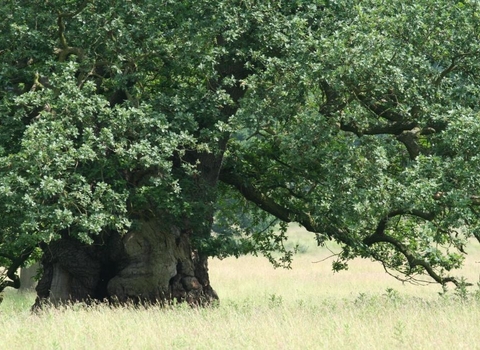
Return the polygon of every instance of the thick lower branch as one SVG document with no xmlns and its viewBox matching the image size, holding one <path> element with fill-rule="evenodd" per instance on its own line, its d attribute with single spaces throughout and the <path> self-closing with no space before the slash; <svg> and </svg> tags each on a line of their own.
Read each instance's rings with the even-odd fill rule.
<svg viewBox="0 0 480 350">
<path fill-rule="evenodd" d="M 246 199 L 254 203 L 261 208 L 284 222 L 297 222 L 304 226 L 307 230 L 316 233 L 325 232 L 328 237 L 343 243 L 347 246 L 353 246 L 357 243 L 345 232 L 331 225 L 328 227 L 318 227 L 311 217 L 305 213 L 299 213 L 291 210 L 279 204 L 272 199 L 262 193 L 249 183 L 248 180 L 233 173 L 224 170 L 220 175 L 220 180 L 225 183 L 235 187 Z M 416 258 L 409 248 L 394 237 L 384 234 L 389 220 L 394 217 L 405 215 L 415 216 L 423 219 L 429 221 L 434 219 L 435 214 L 414 209 L 410 210 L 399 209 L 389 212 L 379 223 L 374 234 L 364 239 L 362 243 L 368 246 L 378 243 L 388 243 L 394 246 L 397 251 L 404 255 L 407 260 L 411 270 L 418 266 L 423 267 L 430 277 L 438 283 L 443 284 L 451 282 L 459 286 L 459 282 L 453 277 L 442 277 L 436 273 L 429 263 L 421 259 Z"/>
<path fill-rule="evenodd" d="M 395 247 L 397 251 L 404 255 L 408 262 L 410 270 L 413 270 L 414 268 L 419 266 L 424 268 L 428 275 L 438 283 L 443 285 L 450 282 L 454 283 L 457 287 L 459 285 L 459 281 L 455 278 L 450 276 L 448 277 L 442 277 L 436 273 L 430 264 L 424 260 L 416 258 L 408 249 L 405 245 L 393 237 L 385 234 L 377 235 L 379 234 L 374 234 L 363 241 L 368 247 L 376 243 L 389 243 Z"/>
<path fill-rule="evenodd" d="M 324 233 L 330 238 L 335 239 L 347 245 L 352 245 L 352 240 L 347 233 L 332 225 L 319 227 L 310 216 L 306 213 L 294 211 L 279 204 L 274 200 L 261 192 L 248 182 L 248 180 L 224 169 L 220 174 L 220 181 L 221 181 L 236 188 L 246 199 L 252 202 L 265 211 L 279 219 L 285 222 L 296 222 L 304 226 L 306 230 L 316 233 Z"/>
</svg>

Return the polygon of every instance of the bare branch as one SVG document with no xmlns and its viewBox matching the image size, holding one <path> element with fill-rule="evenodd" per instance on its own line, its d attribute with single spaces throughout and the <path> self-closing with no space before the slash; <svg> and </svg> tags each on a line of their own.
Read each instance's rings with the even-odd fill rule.
<svg viewBox="0 0 480 350">
<path fill-rule="evenodd" d="M 435 281 L 431 281 L 423 280 L 419 279 L 412 275 L 409 275 L 405 277 L 400 276 L 390 271 L 391 269 L 395 270 L 393 267 L 389 266 L 389 264 L 379 257 L 375 256 L 375 260 L 380 262 L 381 263 L 383 267 L 385 272 L 392 277 L 403 283 L 408 283 L 416 285 L 425 285 L 429 284 L 438 283 Z"/>
<path fill-rule="evenodd" d="M 313 263 L 319 263 L 327 260 L 334 257 L 340 255 L 337 253 L 333 254 L 329 256 L 327 256 L 326 258 L 316 261 L 311 262 Z"/>
</svg>

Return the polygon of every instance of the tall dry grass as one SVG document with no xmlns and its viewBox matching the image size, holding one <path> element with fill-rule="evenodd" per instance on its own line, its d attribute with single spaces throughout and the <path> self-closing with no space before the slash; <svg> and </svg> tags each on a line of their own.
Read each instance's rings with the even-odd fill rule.
<svg viewBox="0 0 480 350">
<path fill-rule="evenodd" d="M 419 287 L 404 285 L 385 274 L 381 267 L 366 261 L 356 261 L 348 271 L 336 274 L 331 272 L 329 260 L 314 264 L 328 255 L 329 251 L 315 248 L 313 239 L 310 244 L 301 231 L 293 231 L 293 239 L 308 247 L 305 254 L 296 257 L 292 270 L 273 269 L 263 258 L 246 257 L 211 261 L 211 279 L 221 298 L 219 307 L 197 309 L 181 306 L 165 309 L 153 307 L 147 309 L 129 308 L 113 309 L 103 306 L 88 307 L 72 306 L 62 309 L 50 309 L 34 315 L 28 311 L 34 295 L 9 292 L 0 308 L 0 349 L 248 349 L 480 349 L 480 299 L 473 289 L 466 294 L 453 291 L 440 297 L 441 288 L 437 286 Z M 478 275 L 479 246 L 472 246 L 473 254 L 468 260 L 463 274 L 476 279 Z"/>
</svg>

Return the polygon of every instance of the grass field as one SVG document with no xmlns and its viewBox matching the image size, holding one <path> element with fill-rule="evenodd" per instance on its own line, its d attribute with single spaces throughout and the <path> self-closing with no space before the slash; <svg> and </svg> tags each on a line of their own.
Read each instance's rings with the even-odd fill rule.
<svg viewBox="0 0 480 350">
<path fill-rule="evenodd" d="M 480 349 L 480 300 L 475 286 L 467 295 L 452 290 L 445 296 L 440 296 L 441 288 L 435 285 L 424 287 L 404 285 L 385 274 L 381 267 L 368 261 L 357 260 L 348 271 L 335 274 L 331 271 L 331 261 L 316 262 L 332 254 L 326 250 L 315 247 L 313 239 L 309 241 L 301 230 L 293 229 L 291 241 L 300 243 L 306 252 L 296 257 L 292 270 L 274 269 L 265 259 L 247 256 L 237 259 L 213 260 L 210 265 L 211 280 L 222 300 L 218 308 L 194 309 L 184 306 L 167 309 L 152 308 L 146 309 L 125 308 L 113 309 L 103 306 L 86 308 L 78 306 L 47 310 L 37 315 L 28 312 L 35 296 L 8 291 L 0 308 L 0 349 L 268 349 Z M 480 246 L 473 245 L 462 274 L 478 282 L 480 254 Z"/>
</svg>

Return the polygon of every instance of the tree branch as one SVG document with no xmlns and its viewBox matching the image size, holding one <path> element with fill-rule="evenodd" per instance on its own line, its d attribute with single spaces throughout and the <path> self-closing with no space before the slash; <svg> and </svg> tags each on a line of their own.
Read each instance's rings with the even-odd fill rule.
<svg viewBox="0 0 480 350">
<path fill-rule="evenodd" d="M 376 229 L 374 234 L 364 239 L 363 243 L 369 247 L 377 243 L 388 243 L 394 246 L 407 260 L 410 270 L 412 270 L 416 267 L 421 266 L 428 274 L 428 275 L 438 283 L 445 284 L 451 282 L 458 286 L 460 282 L 455 277 L 442 277 L 435 272 L 430 264 L 424 260 L 416 258 L 410 251 L 408 247 L 395 238 L 385 233 L 385 230 L 388 222 L 392 217 L 406 215 L 410 215 L 419 217 L 425 220 L 432 220 L 436 216 L 432 213 L 424 212 L 416 210 L 396 210 L 391 212 L 381 219 Z"/>
<path fill-rule="evenodd" d="M 85 0 L 79 7 L 76 11 L 68 13 L 64 13 L 58 12 L 57 20 L 59 41 L 60 41 L 60 47 L 54 51 L 59 55 L 59 61 L 61 62 L 65 61 L 67 57 L 71 54 L 76 54 L 81 60 L 83 56 L 83 50 L 79 48 L 75 47 L 70 47 L 67 42 L 65 35 L 65 27 L 64 18 L 72 18 L 76 16 L 85 9 L 88 4 L 92 0 Z"/>
<path fill-rule="evenodd" d="M 34 252 L 35 247 L 31 247 L 26 249 L 16 258 L 7 254 L 2 254 L 2 256 L 9 258 L 12 262 L 8 268 L 6 274 L 9 280 L 0 280 L 0 293 L 7 287 L 11 287 L 16 289 L 20 289 L 20 279 L 17 273 L 17 271 L 20 267 L 30 256 Z"/>
<path fill-rule="evenodd" d="M 343 109 L 351 99 L 352 100 L 354 99 L 352 98 L 349 100 L 341 97 L 338 92 L 331 88 L 327 81 L 321 80 L 319 84 L 323 92 L 324 97 L 325 101 L 319 109 L 320 113 L 326 116 L 332 116 L 335 112 Z"/>
<path fill-rule="evenodd" d="M 357 99 L 364 105 L 364 107 L 377 116 L 392 122 L 402 122 L 405 118 L 402 114 L 395 112 L 393 108 L 392 109 L 392 104 L 397 105 L 398 101 L 397 100 L 393 101 L 389 96 L 396 96 L 392 93 L 383 95 L 381 99 L 373 102 L 367 101 L 366 97 L 360 94 L 356 94 Z M 386 98 L 390 98 L 389 102 Z"/>
<path fill-rule="evenodd" d="M 397 140 L 403 143 L 407 150 L 409 154 L 411 160 L 415 160 L 421 152 L 421 147 L 418 142 L 418 136 L 421 132 L 421 129 L 417 127 L 413 128 L 413 129 L 404 131 L 400 134 L 396 136 Z"/>
<path fill-rule="evenodd" d="M 262 209 L 285 222 L 297 222 L 304 226 L 308 231 L 316 233 L 324 232 L 329 238 L 334 239 L 348 246 L 354 246 L 356 242 L 344 231 L 331 225 L 319 227 L 308 214 L 296 212 L 278 204 L 272 199 L 262 193 L 247 181 L 249 180 L 235 174 L 234 172 L 223 169 L 220 175 L 220 180 L 225 183 L 234 187 L 248 200 L 254 203 Z M 416 258 L 412 252 L 403 243 L 391 236 L 385 233 L 388 222 L 393 217 L 405 215 L 412 215 L 430 221 L 435 218 L 435 214 L 414 209 L 410 210 L 404 210 L 400 209 L 389 212 L 378 224 L 375 233 L 363 240 L 363 244 L 369 247 L 377 243 L 388 243 L 394 246 L 397 251 L 404 255 L 407 260 L 411 270 L 418 266 L 422 267 L 432 279 L 438 283 L 443 284 L 451 282 L 458 286 L 460 282 L 453 277 L 442 277 L 436 273 L 429 263 L 421 259 Z"/>
<path fill-rule="evenodd" d="M 459 61 L 466 57 L 471 56 L 478 55 L 478 51 L 474 52 L 467 53 L 461 54 L 460 54 L 452 58 L 450 65 L 441 72 L 438 77 L 434 80 L 433 84 L 436 86 L 440 85 L 440 84 L 445 77 L 454 70 L 456 69 L 458 60 Z"/>
<path fill-rule="evenodd" d="M 295 211 L 280 205 L 274 200 L 255 188 L 246 178 L 239 176 L 232 171 L 224 168 L 221 172 L 219 179 L 224 183 L 234 187 L 244 196 L 244 198 L 255 204 L 263 210 L 283 221 L 288 223 L 292 222 L 296 222 L 302 225 L 308 231 L 319 234 L 324 234 L 331 239 L 334 239 L 349 246 L 353 245 L 354 243 L 348 233 L 332 225 L 319 227 L 314 221 L 311 216 L 306 213 Z"/>
<path fill-rule="evenodd" d="M 351 132 L 360 137 L 364 135 L 378 135 L 385 134 L 396 135 L 400 135 L 402 132 L 414 129 L 418 124 L 415 122 L 397 122 L 390 124 L 380 125 L 376 125 L 361 129 L 356 123 L 346 123 L 340 122 L 340 129 L 344 131 Z"/>
</svg>

